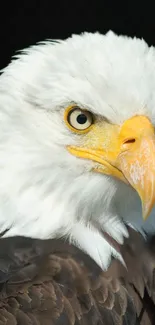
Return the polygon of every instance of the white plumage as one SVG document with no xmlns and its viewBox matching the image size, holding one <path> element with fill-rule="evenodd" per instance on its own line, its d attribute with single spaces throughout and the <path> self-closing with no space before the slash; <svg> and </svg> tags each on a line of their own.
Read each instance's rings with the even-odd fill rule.
<svg viewBox="0 0 155 325">
<path fill-rule="evenodd" d="M 105 35 L 86 33 L 79 35 L 75 35 L 64 41 L 53 42 L 49 41 L 23 51 L 3 72 L 0 78 L 0 119 L 1 123 L 0 136 L 0 228 L 1 232 L 8 230 L 4 236 L 11 236 L 20 235 L 43 238 L 68 237 L 78 246 L 85 251 L 103 268 L 107 268 L 112 255 L 122 258 L 110 245 L 99 231 L 103 230 L 108 233 L 119 242 L 123 243 L 123 237 L 128 235 L 123 220 L 130 223 L 141 231 L 144 224 L 141 218 L 141 204 L 137 193 L 129 186 L 113 177 L 93 172 L 92 168 L 96 165 L 93 161 L 79 158 L 74 156 L 65 148 L 69 145 L 81 145 L 85 135 L 73 133 L 67 128 L 63 118 L 65 109 L 70 105 L 75 104 L 82 109 L 87 109 L 97 116 L 103 117 L 112 124 L 122 125 L 125 121 L 136 115 L 146 115 L 154 125 L 155 121 L 155 49 L 150 47 L 142 40 L 119 36 L 111 32 Z M 154 221 L 154 211 L 152 211 L 151 217 L 146 221 L 145 228 L 153 231 Z"/>
</svg>

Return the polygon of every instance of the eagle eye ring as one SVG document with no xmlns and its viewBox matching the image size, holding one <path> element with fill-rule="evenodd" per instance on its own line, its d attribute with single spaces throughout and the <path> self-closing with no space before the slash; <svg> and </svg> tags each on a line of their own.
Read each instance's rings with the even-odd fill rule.
<svg viewBox="0 0 155 325">
<path fill-rule="evenodd" d="M 70 106 L 72 107 L 68 107 L 65 111 L 64 118 L 67 125 L 72 131 L 79 133 L 85 133 L 89 131 L 94 121 L 94 119 L 93 114 L 89 111 L 79 108 L 81 107 L 75 106 Z"/>
</svg>

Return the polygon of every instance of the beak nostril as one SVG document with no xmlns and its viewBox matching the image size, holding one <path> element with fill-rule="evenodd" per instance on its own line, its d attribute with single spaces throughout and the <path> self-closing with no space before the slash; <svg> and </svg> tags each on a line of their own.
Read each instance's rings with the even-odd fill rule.
<svg viewBox="0 0 155 325">
<path fill-rule="evenodd" d="M 135 142 L 136 140 L 137 139 L 131 138 L 126 140 L 125 139 L 124 144 L 131 144 Z"/>
</svg>

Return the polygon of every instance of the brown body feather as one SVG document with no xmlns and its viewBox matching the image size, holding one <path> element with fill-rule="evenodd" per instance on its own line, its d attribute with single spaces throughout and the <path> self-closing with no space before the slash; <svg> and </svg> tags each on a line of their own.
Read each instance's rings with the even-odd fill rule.
<svg viewBox="0 0 155 325">
<path fill-rule="evenodd" d="M 127 269 L 117 261 L 113 260 L 110 267 L 107 272 L 102 272 L 94 262 L 87 256 L 76 248 L 61 241 L 55 240 L 42 241 L 23 238 L 15 238 L 1 239 L 0 256 L 0 325 L 139 325 L 149 325 L 155 324 L 155 254 L 153 242 L 146 243 L 140 235 L 130 228 L 130 239 L 127 239 L 121 250 L 127 266 Z"/>
</svg>

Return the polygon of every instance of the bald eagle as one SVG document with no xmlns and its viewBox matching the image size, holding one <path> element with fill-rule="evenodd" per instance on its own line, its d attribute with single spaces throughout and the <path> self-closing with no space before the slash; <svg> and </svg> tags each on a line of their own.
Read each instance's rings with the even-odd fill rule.
<svg viewBox="0 0 155 325">
<path fill-rule="evenodd" d="M 154 278 L 155 254 L 153 249 L 155 230 L 155 149 L 155 49 L 147 45 L 143 40 L 116 35 L 109 31 L 106 35 L 87 33 L 75 35 L 64 41 L 47 41 L 22 51 L 2 72 L 0 79 L 0 216 L 1 249 L 0 254 L 1 285 L 0 302 L 0 324 L 15 325 L 61 325 L 87 324 L 100 325 L 123 324 L 121 325 L 154 324 L 154 313 L 155 289 Z"/>
</svg>

